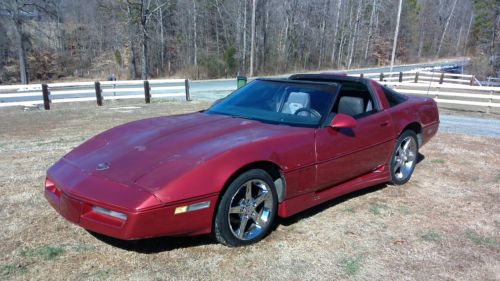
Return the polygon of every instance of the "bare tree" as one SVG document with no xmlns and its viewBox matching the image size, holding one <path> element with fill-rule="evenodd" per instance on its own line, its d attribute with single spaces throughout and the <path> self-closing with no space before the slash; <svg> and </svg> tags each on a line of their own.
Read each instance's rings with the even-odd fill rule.
<svg viewBox="0 0 500 281">
<path fill-rule="evenodd" d="M 50 1 L 42 1 L 38 2 L 19 0 L 4 0 L 0 2 L 0 10 L 6 13 L 13 27 L 15 38 L 16 47 L 18 55 L 18 59 L 20 76 L 20 80 L 22 84 L 28 84 L 28 70 L 26 56 L 26 44 L 28 40 L 28 37 L 25 31 L 25 26 L 28 20 L 29 21 L 43 13 L 43 14 L 51 16 L 55 14 L 55 8 Z"/>
<path fill-rule="evenodd" d="M 398 9 L 397 18 L 395 30 L 393 43 L 392 50 L 391 59 L 390 72 L 392 72 L 394 64 L 396 51 L 398 38 L 400 21 L 402 8 L 403 0 L 399 0 L 399 4 Z"/>
<path fill-rule="evenodd" d="M 445 35 L 447 30 L 454 11 L 458 0 L 453 1 L 453 5 L 450 13 L 446 20 L 446 25 L 445 23 L 444 29 L 442 33 L 441 39 L 440 39 L 438 48 L 436 53 L 436 57 L 438 57 L 441 50 L 441 49 Z"/>
<path fill-rule="evenodd" d="M 249 73 L 250 77 L 254 77 L 254 65 L 255 47 L 255 43 L 256 29 L 255 25 L 256 21 L 255 17 L 257 0 L 252 0 L 252 8 L 251 27 L 251 45 L 250 64 L 250 69 Z"/>
</svg>

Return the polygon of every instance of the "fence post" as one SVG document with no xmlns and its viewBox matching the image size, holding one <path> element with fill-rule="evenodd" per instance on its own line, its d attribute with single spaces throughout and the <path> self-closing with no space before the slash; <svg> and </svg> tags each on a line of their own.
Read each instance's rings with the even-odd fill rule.
<svg viewBox="0 0 500 281">
<path fill-rule="evenodd" d="M 145 103 L 150 103 L 151 97 L 151 92 L 150 94 L 151 87 L 150 89 L 149 81 L 145 80 L 144 83 L 144 91 L 145 99 Z"/>
<path fill-rule="evenodd" d="M 416 72 L 415 74 L 415 78 L 414 82 L 417 83 L 418 83 L 419 76 L 419 72 Z"/>
<path fill-rule="evenodd" d="M 382 82 L 384 78 L 384 74 L 382 73 L 380 73 L 380 78 L 379 78 L 381 82 Z"/>
<path fill-rule="evenodd" d="M 470 82 L 470 86 L 473 86 L 474 82 L 475 75 L 474 77 L 474 74 L 471 78 Z"/>
<path fill-rule="evenodd" d="M 50 110 L 50 97 L 49 99 L 50 93 L 48 89 L 48 85 L 46 84 L 42 84 L 42 90 L 44 105 L 44 109 L 46 110 Z"/>
<path fill-rule="evenodd" d="M 444 76 L 444 72 L 441 72 L 439 83 L 439 84 L 443 84 Z"/>
<path fill-rule="evenodd" d="M 191 101 L 190 94 L 189 84 L 189 80 L 187 79 L 185 79 L 185 89 L 186 101 Z"/>
<path fill-rule="evenodd" d="M 95 89 L 97 105 L 100 106 L 102 106 L 103 97 L 102 96 L 102 91 L 101 86 L 99 81 L 96 81 L 95 84 Z"/>
<path fill-rule="evenodd" d="M 399 81 L 400 83 L 403 82 L 403 72 L 399 72 Z"/>
<path fill-rule="evenodd" d="M 494 91 L 492 89 L 490 92 L 489 104 L 490 104 L 487 108 L 487 112 L 485 113 L 489 114 L 491 109 L 491 105 L 493 100 Z"/>
</svg>

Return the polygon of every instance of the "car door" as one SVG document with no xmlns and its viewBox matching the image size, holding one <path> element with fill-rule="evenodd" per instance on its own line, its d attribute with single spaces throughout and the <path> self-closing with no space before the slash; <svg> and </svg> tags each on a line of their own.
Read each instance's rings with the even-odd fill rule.
<svg viewBox="0 0 500 281">
<path fill-rule="evenodd" d="M 355 178 L 368 173 L 386 163 L 392 150 L 392 142 L 394 131 L 390 116 L 386 111 L 381 111 L 377 109 L 376 103 L 372 102 L 371 106 L 376 105 L 370 111 L 355 117 L 357 123 L 356 127 L 349 129 L 335 129 L 328 126 L 317 129 L 316 140 L 317 160 L 316 189 L 318 190 L 330 187 Z M 370 96 L 367 100 L 372 100 L 373 95 L 366 91 L 365 94 Z M 357 93 L 358 97 L 363 94 Z"/>
</svg>

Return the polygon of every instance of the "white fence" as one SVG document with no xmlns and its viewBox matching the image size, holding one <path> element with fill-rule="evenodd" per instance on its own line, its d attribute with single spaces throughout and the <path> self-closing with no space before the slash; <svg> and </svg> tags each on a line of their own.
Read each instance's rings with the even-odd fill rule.
<svg viewBox="0 0 500 281">
<path fill-rule="evenodd" d="M 99 106 L 105 100 L 143 98 L 148 104 L 151 98 L 174 97 L 184 97 L 190 101 L 189 84 L 188 79 L 171 79 L 169 80 L 156 80 L 142 81 L 138 80 L 124 81 L 78 82 L 29 85 L 22 85 L 0 86 L 0 107 L 21 105 L 25 106 L 43 104 L 46 109 L 50 109 L 52 103 L 87 101 L 96 101 Z M 351 76 L 361 76 L 379 81 L 384 84 L 394 88 L 400 92 L 406 94 L 432 97 L 439 103 L 486 107 L 488 112 L 493 108 L 500 108 L 500 87 L 472 86 L 476 82 L 474 75 L 420 71 L 406 72 L 378 73 L 357 74 Z"/>
<path fill-rule="evenodd" d="M 374 74 L 357 74 L 352 76 L 361 76 L 379 81 L 379 83 L 389 86 L 404 94 L 432 97 L 437 103 L 464 105 L 486 107 L 486 112 L 490 112 L 491 108 L 500 108 L 500 87 L 473 86 L 476 80 L 473 75 L 419 71 L 420 72 L 398 72 Z"/>
<path fill-rule="evenodd" d="M 102 100 L 144 98 L 146 103 L 150 102 L 151 98 L 178 97 L 184 97 L 190 101 L 189 86 L 189 81 L 186 79 L 170 79 L 168 80 L 149 80 L 144 81 L 138 80 L 119 81 L 85 82 L 76 82 L 26 85 L 16 85 L 0 86 L 0 107 L 13 106 L 27 106 L 43 104 L 46 109 L 50 109 L 50 103 L 57 103 L 87 101 L 96 101 L 98 105 L 102 105 Z"/>
</svg>

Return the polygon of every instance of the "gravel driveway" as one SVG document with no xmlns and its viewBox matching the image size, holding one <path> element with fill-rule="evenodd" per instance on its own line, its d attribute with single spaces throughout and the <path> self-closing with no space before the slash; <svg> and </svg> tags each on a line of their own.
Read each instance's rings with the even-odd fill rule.
<svg viewBox="0 0 500 281">
<path fill-rule="evenodd" d="M 440 122 L 441 120 L 439 131 L 442 132 L 460 134 L 480 136 L 489 137 L 500 138 L 500 120 L 483 118 L 451 115 L 440 114 Z"/>
</svg>

